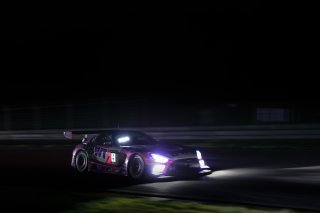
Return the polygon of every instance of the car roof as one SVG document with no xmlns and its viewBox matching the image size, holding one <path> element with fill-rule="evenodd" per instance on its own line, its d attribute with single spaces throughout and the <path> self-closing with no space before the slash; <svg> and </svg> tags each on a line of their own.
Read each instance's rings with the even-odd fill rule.
<svg viewBox="0 0 320 213">
<path fill-rule="evenodd" d="M 134 133 L 142 133 L 143 135 L 143 132 L 135 130 L 108 130 L 106 131 L 101 132 L 98 134 L 112 134 L 110 135 L 125 133 L 129 133 L 127 134 Z"/>
</svg>

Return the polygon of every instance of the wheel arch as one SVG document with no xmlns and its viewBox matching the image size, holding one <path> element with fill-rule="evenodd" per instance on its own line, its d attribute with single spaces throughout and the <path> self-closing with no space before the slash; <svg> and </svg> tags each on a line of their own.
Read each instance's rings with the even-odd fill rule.
<svg viewBox="0 0 320 213">
<path fill-rule="evenodd" d="M 129 176 L 129 167 L 131 161 L 132 163 L 132 159 L 137 155 L 139 155 L 142 159 L 146 170 L 146 164 L 143 154 L 142 154 L 138 152 L 135 152 L 133 153 L 127 158 L 128 160 L 126 164 L 126 176 Z"/>
<path fill-rule="evenodd" d="M 73 153 L 71 165 L 74 169 L 76 167 L 75 163 L 75 159 L 78 153 L 82 151 L 83 152 L 84 152 L 87 157 L 89 163 L 89 156 L 86 150 L 82 148 L 79 149 L 74 151 L 76 152 Z"/>
</svg>

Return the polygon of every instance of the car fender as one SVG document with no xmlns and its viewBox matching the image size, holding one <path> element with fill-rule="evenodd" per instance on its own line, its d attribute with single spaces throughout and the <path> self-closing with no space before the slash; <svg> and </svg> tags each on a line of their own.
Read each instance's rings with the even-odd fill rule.
<svg viewBox="0 0 320 213">
<path fill-rule="evenodd" d="M 79 144 L 79 145 L 78 144 L 74 150 L 73 149 L 71 164 L 72 167 L 75 168 L 75 157 L 77 154 L 78 153 L 81 151 L 83 151 L 86 155 L 88 159 L 89 162 L 88 152 L 87 154 L 87 152 L 84 148 L 83 145 L 82 147 L 78 147 L 80 145 L 81 145 L 83 144 Z"/>
</svg>

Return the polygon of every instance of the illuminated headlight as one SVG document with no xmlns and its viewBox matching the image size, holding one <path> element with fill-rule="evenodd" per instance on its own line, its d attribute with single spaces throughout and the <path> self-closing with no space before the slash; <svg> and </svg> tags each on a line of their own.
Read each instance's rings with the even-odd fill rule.
<svg viewBox="0 0 320 213">
<path fill-rule="evenodd" d="M 169 159 L 168 158 L 161 155 L 155 154 L 151 154 L 151 155 L 155 162 L 160 163 L 167 163 Z"/>
<path fill-rule="evenodd" d="M 200 168 L 205 168 L 206 166 L 204 160 L 199 160 Z"/>
<path fill-rule="evenodd" d="M 205 163 L 203 159 L 202 158 L 201 152 L 197 150 L 196 151 L 197 156 L 200 166 L 200 168 L 209 168 Z"/>
<path fill-rule="evenodd" d="M 164 169 L 165 169 L 165 165 L 155 165 L 152 170 L 152 174 L 154 175 L 158 175 L 162 174 Z"/>
<path fill-rule="evenodd" d="M 196 152 L 198 160 L 202 160 L 202 156 L 200 151 L 196 150 Z"/>
</svg>

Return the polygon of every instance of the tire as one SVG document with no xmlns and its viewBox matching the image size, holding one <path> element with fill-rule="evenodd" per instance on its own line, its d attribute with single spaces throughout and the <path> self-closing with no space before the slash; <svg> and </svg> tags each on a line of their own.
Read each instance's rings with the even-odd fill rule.
<svg viewBox="0 0 320 213">
<path fill-rule="evenodd" d="M 77 172 L 82 173 L 86 173 L 88 170 L 88 159 L 86 153 L 84 151 L 80 151 L 76 154 L 75 159 L 75 168 Z"/>
<path fill-rule="evenodd" d="M 139 155 L 134 155 L 129 162 L 128 169 L 128 175 L 130 179 L 135 181 L 142 180 L 145 178 L 145 164 L 143 158 Z"/>
</svg>

